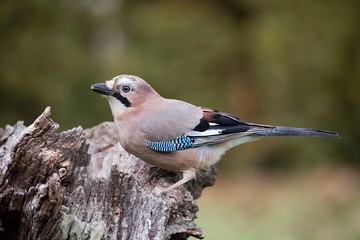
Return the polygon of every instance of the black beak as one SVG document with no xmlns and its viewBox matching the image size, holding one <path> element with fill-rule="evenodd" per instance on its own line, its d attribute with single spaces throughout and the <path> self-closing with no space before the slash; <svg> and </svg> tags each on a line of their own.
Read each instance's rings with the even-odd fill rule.
<svg viewBox="0 0 360 240">
<path fill-rule="evenodd" d="M 127 107 L 131 107 L 131 104 L 127 98 L 122 96 L 121 94 L 117 92 L 107 88 L 105 83 L 97 83 L 92 85 L 91 84 L 91 89 L 97 93 L 108 96 L 112 96 L 119 100 L 123 105 Z"/>
<path fill-rule="evenodd" d="M 96 92 L 103 95 L 108 95 L 112 96 L 114 93 L 112 90 L 107 88 L 105 84 L 106 83 L 98 83 L 91 85 L 91 89 Z"/>
</svg>

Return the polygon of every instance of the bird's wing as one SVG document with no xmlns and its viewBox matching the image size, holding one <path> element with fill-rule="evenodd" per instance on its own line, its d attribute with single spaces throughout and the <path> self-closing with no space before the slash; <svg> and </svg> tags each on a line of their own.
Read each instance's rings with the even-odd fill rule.
<svg viewBox="0 0 360 240">
<path fill-rule="evenodd" d="M 274 128 L 274 126 L 267 125 L 253 124 L 248 123 L 241 119 L 229 113 L 221 112 L 212 109 L 206 108 L 202 108 L 203 112 L 203 116 L 202 121 L 206 121 L 209 126 L 207 129 L 200 129 L 196 130 L 196 128 L 192 131 L 188 132 L 186 135 L 193 138 L 194 140 L 192 147 L 197 147 L 207 145 L 211 145 L 224 142 L 233 139 L 239 138 L 264 132 L 268 131 Z"/>
<path fill-rule="evenodd" d="M 172 138 L 164 139 L 160 141 L 148 141 L 147 145 L 154 150 L 164 152 L 168 152 L 207 145 L 211 145 L 227 141 L 233 139 L 254 134 L 254 133 L 267 130 L 271 128 L 271 126 L 252 126 L 239 118 L 233 115 L 207 108 L 201 108 L 202 116 L 196 120 L 196 124 L 192 123 L 192 127 L 182 134 Z M 182 125 L 181 121 L 176 123 L 177 124 Z M 178 125 L 172 126 L 177 129 Z"/>
<path fill-rule="evenodd" d="M 188 132 L 193 130 L 202 122 L 203 112 L 200 108 L 185 102 L 177 100 L 165 99 L 155 99 L 154 101 L 145 103 L 148 104 L 143 107 L 141 112 L 135 113 L 132 115 L 135 122 L 130 125 L 135 126 L 137 130 L 142 132 L 148 141 L 163 141 L 172 140 L 180 136 L 184 135 Z"/>
</svg>

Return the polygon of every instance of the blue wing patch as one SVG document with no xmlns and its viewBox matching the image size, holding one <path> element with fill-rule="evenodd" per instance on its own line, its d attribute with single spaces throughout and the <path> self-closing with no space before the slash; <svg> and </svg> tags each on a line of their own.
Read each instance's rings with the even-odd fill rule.
<svg viewBox="0 0 360 240">
<path fill-rule="evenodd" d="M 182 150 L 190 148 L 193 144 L 194 143 L 194 139 L 191 137 L 184 135 L 171 140 L 165 141 L 156 141 L 158 142 L 149 141 L 147 142 L 147 146 L 152 149 L 156 151 L 163 152 L 171 152 L 179 150 Z"/>
</svg>

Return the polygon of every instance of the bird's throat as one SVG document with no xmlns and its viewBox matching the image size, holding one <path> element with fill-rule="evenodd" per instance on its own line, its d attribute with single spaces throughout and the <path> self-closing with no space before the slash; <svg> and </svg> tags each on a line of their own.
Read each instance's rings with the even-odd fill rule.
<svg viewBox="0 0 360 240">
<path fill-rule="evenodd" d="M 113 96 L 108 96 L 107 98 L 109 102 L 109 105 L 111 109 L 114 119 L 121 117 L 126 110 L 128 110 L 128 106 L 127 108 L 123 103 Z"/>
</svg>

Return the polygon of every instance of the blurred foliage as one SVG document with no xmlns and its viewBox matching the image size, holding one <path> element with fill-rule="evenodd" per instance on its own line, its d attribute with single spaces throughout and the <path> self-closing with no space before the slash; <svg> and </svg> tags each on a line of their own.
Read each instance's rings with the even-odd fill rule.
<svg viewBox="0 0 360 240">
<path fill-rule="evenodd" d="M 181 99 L 202 106 L 212 107 L 233 113 L 251 122 L 329 129 L 339 132 L 342 136 L 341 141 L 306 138 L 269 139 L 233 149 L 219 165 L 227 169 L 240 169 L 239 165 L 250 168 L 302 168 L 320 164 L 335 164 L 342 163 L 359 165 L 360 119 L 360 2 L 356 0 L 304 1 L 267 0 L 153 1 L 122 1 L 112 0 L 52 1 L 36 0 L 19 3 L 15 1 L 3 0 L 0 5 L 0 125 L 13 124 L 21 118 L 29 125 L 48 105 L 52 106 L 53 118 L 64 129 L 80 125 L 86 128 L 112 118 L 106 101 L 90 91 L 89 85 L 109 79 L 118 74 L 127 73 L 141 76 L 152 84 L 155 89 L 165 97 Z"/>
</svg>

